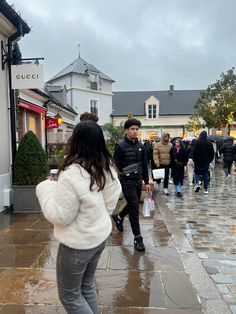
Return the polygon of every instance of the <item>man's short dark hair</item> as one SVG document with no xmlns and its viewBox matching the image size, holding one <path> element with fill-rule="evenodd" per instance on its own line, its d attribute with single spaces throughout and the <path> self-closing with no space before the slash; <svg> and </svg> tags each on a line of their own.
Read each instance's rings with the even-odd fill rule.
<svg viewBox="0 0 236 314">
<path fill-rule="evenodd" d="M 124 129 L 128 129 L 132 126 L 135 125 L 139 127 L 141 127 L 141 123 L 140 120 L 133 118 L 131 119 L 129 119 L 125 121 L 124 125 Z"/>
<path fill-rule="evenodd" d="M 80 115 L 80 121 L 85 121 L 92 120 L 90 121 L 98 122 L 99 119 L 97 115 L 93 113 L 85 112 L 84 113 Z"/>
</svg>

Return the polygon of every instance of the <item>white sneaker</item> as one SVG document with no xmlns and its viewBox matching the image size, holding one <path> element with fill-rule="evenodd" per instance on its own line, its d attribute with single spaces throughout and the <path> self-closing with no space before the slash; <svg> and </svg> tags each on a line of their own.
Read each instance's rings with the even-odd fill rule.
<svg viewBox="0 0 236 314">
<path fill-rule="evenodd" d="M 164 188 L 163 193 L 164 191 L 164 195 L 169 195 L 169 192 L 167 188 Z"/>
<path fill-rule="evenodd" d="M 204 190 L 204 194 L 208 194 L 208 190 Z"/>
<path fill-rule="evenodd" d="M 170 178 L 169 183 L 172 184 L 173 184 L 173 182 Z"/>
</svg>

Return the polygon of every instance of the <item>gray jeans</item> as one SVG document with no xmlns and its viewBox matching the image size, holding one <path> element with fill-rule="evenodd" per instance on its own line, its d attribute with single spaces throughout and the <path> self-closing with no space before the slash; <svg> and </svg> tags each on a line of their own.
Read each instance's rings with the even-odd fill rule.
<svg viewBox="0 0 236 314">
<path fill-rule="evenodd" d="M 84 250 L 72 249 L 60 243 L 57 256 L 57 281 L 59 298 L 68 314 L 99 314 L 99 309 L 97 299 L 96 289 L 94 281 L 94 275 L 101 254 L 105 246 L 105 241 L 97 247 L 92 249 Z"/>
</svg>

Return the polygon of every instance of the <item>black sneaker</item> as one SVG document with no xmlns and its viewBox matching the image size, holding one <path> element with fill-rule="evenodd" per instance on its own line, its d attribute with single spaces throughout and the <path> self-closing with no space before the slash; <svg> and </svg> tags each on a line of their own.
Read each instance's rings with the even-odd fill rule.
<svg viewBox="0 0 236 314">
<path fill-rule="evenodd" d="M 181 198 L 182 197 L 182 193 L 181 192 L 177 192 L 177 197 Z"/>
<path fill-rule="evenodd" d="M 141 235 L 137 235 L 139 236 L 135 236 L 134 241 L 134 248 L 138 251 L 145 251 L 145 247 L 143 241 L 143 239 Z"/>
<path fill-rule="evenodd" d="M 112 217 L 115 223 L 117 229 L 122 232 L 123 230 L 123 219 L 120 219 L 118 216 L 118 214 L 113 214 Z"/>
<path fill-rule="evenodd" d="M 200 190 L 200 185 L 196 185 L 195 189 L 195 193 L 198 193 Z"/>
</svg>

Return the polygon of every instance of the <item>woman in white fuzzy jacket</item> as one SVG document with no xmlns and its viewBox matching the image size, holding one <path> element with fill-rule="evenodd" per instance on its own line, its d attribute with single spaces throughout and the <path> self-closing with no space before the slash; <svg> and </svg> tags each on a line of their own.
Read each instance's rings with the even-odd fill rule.
<svg viewBox="0 0 236 314">
<path fill-rule="evenodd" d="M 57 281 L 59 297 L 67 313 L 79 313 L 84 314 L 99 313 L 95 286 L 94 281 L 94 274 L 101 254 L 105 246 L 105 242 L 111 231 L 112 225 L 110 216 L 115 207 L 121 192 L 121 188 L 118 177 L 109 153 L 106 147 L 103 133 L 101 127 L 92 121 L 85 121 L 78 124 L 75 128 L 72 137 L 69 152 L 64 161 L 62 166 L 59 171 L 58 181 L 46 180 L 40 183 L 37 187 L 36 192 L 44 215 L 54 226 L 54 236 L 60 243 L 57 258 Z"/>
</svg>

